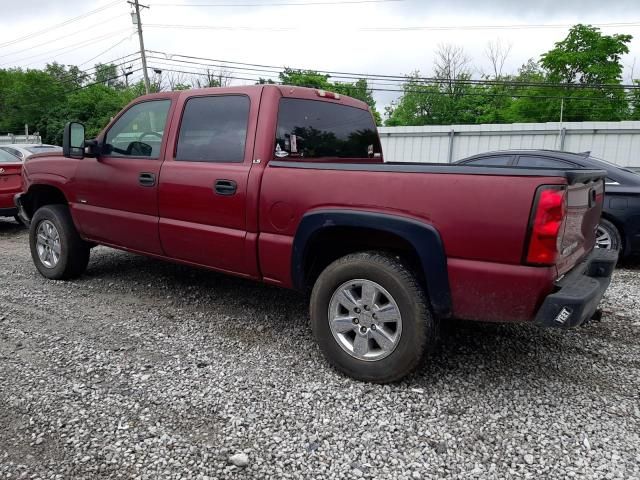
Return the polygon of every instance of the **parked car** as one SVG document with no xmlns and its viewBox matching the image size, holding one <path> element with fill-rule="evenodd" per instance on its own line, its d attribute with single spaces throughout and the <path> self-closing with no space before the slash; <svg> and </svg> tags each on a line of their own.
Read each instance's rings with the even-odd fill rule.
<svg viewBox="0 0 640 480">
<path fill-rule="evenodd" d="M 373 117 L 365 102 L 321 90 L 287 86 L 258 85 L 157 93 L 141 97 L 126 107 L 95 140 L 84 140 L 84 126 L 71 122 L 64 130 L 63 154 L 33 156 L 24 163 L 25 192 L 15 199 L 23 215 L 31 220 L 30 243 L 33 262 L 42 275 L 53 280 L 77 277 L 86 270 L 92 246 L 98 244 L 194 266 L 202 267 L 309 293 L 312 331 L 324 354 L 337 369 L 357 379 L 376 382 L 396 381 L 417 367 L 436 341 L 436 321 L 450 317 L 487 321 L 518 321 L 553 327 L 578 326 L 593 315 L 609 282 L 618 253 L 594 248 L 595 232 L 601 214 L 605 172 L 601 170 L 495 168 L 443 165 L 385 164 Z"/>
<path fill-rule="evenodd" d="M 557 168 L 561 169 L 572 168 L 602 169 L 607 172 L 604 203 L 602 217 L 597 231 L 596 246 L 600 248 L 620 250 L 620 256 L 625 257 L 635 253 L 640 253 L 640 176 L 631 170 L 591 156 L 589 152 L 577 153 L 549 150 L 509 150 L 478 154 L 456 162 L 463 165 L 516 167 L 523 168 Z"/>
<path fill-rule="evenodd" d="M 4 150 L 0 150 L 0 217 L 14 217 L 20 223 L 22 223 L 18 216 L 18 210 L 14 202 L 15 195 L 21 192 L 21 180 L 22 162 Z"/>
<path fill-rule="evenodd" d="M 0 149 L 9 153 L 20 160 L 23 161 L 31 155 L 41 153 L 49 153 L 58 151 L 62 151 L 62 148 L 58 146 L 45 144 L 0 144 Z"/>
</svg>

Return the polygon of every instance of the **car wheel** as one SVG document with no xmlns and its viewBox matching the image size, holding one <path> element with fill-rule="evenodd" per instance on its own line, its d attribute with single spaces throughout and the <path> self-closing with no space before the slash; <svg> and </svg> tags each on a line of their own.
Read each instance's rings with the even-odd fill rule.
<svg viewBox="0 0 640 480">
<path fill-rule="evenodd" d="M 426 296 L 414 275 L 395 257 L 374 252 L 363 252 L 348 255 L 333 262 L 320 274 L 312 290 L 310 306 L 311 323 L 315 338 L 328 361 L 338 370 L 355 379 L 378 383 L 386 383 L 399 380 L 419 366 L 426 353 L 432 349 L 436 341 L 435 320 L 431 314 Z"/>
<path fill-rule="evenodd" d="M 49 205 L 36 210 L 30 225 L 30 246 L 32 259 L 39 272 L 47 278 L 59 280 L 75 278 L 81 275 L 86 269 L 89 259 L 89 245 L 81 239 L 73 223 L 68 207 L 61 205 Z"/>
<path fill-rule="evenodd" d="M 614 250 L 620 250 L 622 247 L 622 239 L 620 234 L 615 225 L 606 219 L 602 218 L 596 230 L 596 247 L 599 248 Z"/>
</svg>

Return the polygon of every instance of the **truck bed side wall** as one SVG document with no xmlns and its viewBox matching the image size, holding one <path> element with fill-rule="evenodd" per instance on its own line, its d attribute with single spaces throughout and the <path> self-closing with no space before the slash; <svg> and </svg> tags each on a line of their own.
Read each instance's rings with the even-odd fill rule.
<svg viewBox="0 0 640 480">
<path fill-rule="evenodd" d="M 560 183 L 558 178 L 452 174 L 357 171 L 334 169 L 301 169 L 292 162 L 291 167 L 267 167 L 263 177 L 260 202 L 260 232 L 259 246 L 261 271 L 266 280 L 287 287 L 292 286 L 292 246 L 300 221 L 306 213 L 322 209 L 348 209 L 396 215 L 420 221 L 435 228 L 440 235 L 446 253 L 454 316 L 493 321 L 532 319 L 544 295 L 548 294 L 556 274 L 555 268 L 523 267 L 521 262 L 529 217 L 536 188 L 543 183 Z M 523 304 L 523 297 L 532 300 Z"/>
</svg>

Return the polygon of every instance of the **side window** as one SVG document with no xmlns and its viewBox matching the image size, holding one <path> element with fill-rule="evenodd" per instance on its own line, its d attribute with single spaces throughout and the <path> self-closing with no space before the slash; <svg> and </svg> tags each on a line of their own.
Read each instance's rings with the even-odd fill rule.
<svg viewBox="0 0 640 480">
<path fill-rule="evenodd" d="M 580 167 L 572 163 L 553 158 L 533 156 L 520 156 L 517 164 L 519 167 L 538 168 L 580 168 Z"/>
<path fill-rule="evenodd" d="M 284 98 L 280 100 L 274 157 L 279 158 L 289 157 L 303 159 L 324 158 L 329 157 L 363 159 L 380 157 L 382 152 L 374 121 L 369 111 L 353 107 L 321 101 L 289 98 Z"/>
<path fill-rule="evenodd" d="M 159 156 L 161 144 L 164 134 L 168 111 L 170 106 L 170 100 L 156 100 L 139 103 L 133 106 L 124 113 L 113 125 L 107 133 L 105 139 L 107 155 L 117 157 L 142 157 L 156 160 Z"/>
<path fill-rule="evenodd" d="M 480 166 L 508 166 L 513 158 L 513 156 L 507 155 L 499 156 L 491 156 L 475 159 L 464 163 L 465 165 Z"/>
<path fill-rule="evenodd" d="M 209 162 L 243 162 L 245 146 L 249 116 L 250 102 L 249 97 L 242 95 L 219 96 L 195 97 L 187 100 L 181 123 L 175 160 L 182 161 Z"/>
</svg>

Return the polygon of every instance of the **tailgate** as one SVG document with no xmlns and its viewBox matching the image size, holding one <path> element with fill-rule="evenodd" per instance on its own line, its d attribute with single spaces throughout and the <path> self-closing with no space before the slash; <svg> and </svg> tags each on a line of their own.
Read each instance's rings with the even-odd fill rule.
<svg viewBox="0 0 640 480">
<path fill-rule="evenodd" d="M 563 275 L 584 258 L 595 247 L 596 230 L 602 212 L 604 195 L 604 177 L 583 178 L 568 184 L 566 195 L 567 207 L 565 220 L 559 240 L 558 256 L 556 264 L 559 275 Z"/>
</svg>

